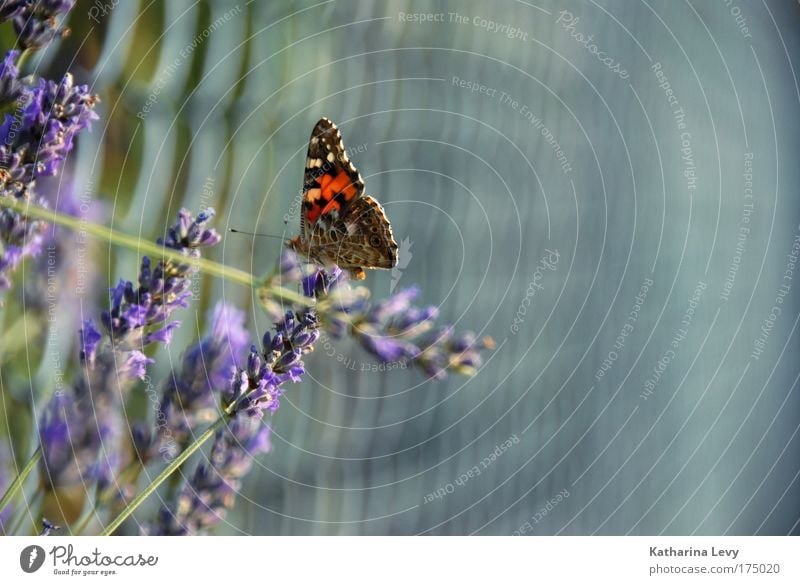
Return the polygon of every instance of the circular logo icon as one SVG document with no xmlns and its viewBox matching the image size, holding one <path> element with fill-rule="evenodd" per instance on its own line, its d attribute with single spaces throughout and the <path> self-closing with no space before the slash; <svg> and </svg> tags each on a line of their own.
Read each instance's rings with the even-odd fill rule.
<svg viewBox="0 0 800 585">
<path fill-rule="evenodd" d="M 41 546 L 35 545 L 30 545 L 23 549 L 20 555 L 20 566 L 23 571 L 27 573 L 33 573 L 41 568 L 45 560 L 45 551 Z"/>
</svg>

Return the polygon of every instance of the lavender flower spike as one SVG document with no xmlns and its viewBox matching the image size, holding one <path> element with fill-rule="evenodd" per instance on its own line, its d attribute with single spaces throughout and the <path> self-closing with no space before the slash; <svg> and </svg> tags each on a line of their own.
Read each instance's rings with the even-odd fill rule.
<svg viewBox="0 0 800 585">
<path fill-rule="evenodd" d="M 90 93 L 86 85 L 76 85 L 71 75 L 67 73 L 60 83 L 42 80 L 32 87 L 25 87 L 18 101 L 18 108 L 11 114 L 6 114 L 0 130 L 0 194 L 20 197 L 27 196 L 38 177 L 55 175 L 74 146 L 74 140 L 78 133 L 89 128 L 92 121 L 98 119 L 93 109 L 100 98 Z M 4 67 L 6 72 L 10 72 L 7 55 Z M 3 83 L 11 83 L 8 78 Z"/>
<path fill-rule="evenodd" d="M 78 485 L 85 479 L 89 480 L 95 463 L 100 445 L 100 437 L 92 428 L 92 422 L 79 407 L 72 392 L 55 394 L 46 407 L 39 423 L 39 437 L 43 455 L 41 470 L 41 482 L 49 488 L 64 485 Z"/>
<path fill-rule="evenodd" d="M 7 52 L 0 69 L 0 107 L 4 107 L 16 101 L 22 92 L 22 84 L 18 77 L 20 72 L 16 66 L 16 60 L 19 55 L 19 51 L 12 50 Z"/>
<path fill-rule="evenodd" d="M 244 416 L 235 418 L 226 429 L 217 433 L 208 461 L 199 465 L 191 479 L 182 490 L 173 509 L 161 507 L 154 533 L 161 535 L 175 535 L 202 534 L 219 523 L 233 506 L 236 494 L 241 485 L 241 479 L 251 470 L 253 457 L 270 451 L 270 428 L 262 423 L 263 412 L 256 416 Z"/>
<path fill-rule="evenodd" d="M 242 479 L 251 469 L 253 456 L 270 451 L 269 428 L 262 422 L 266 411 L 273 413 L 278 409 L 283 384 L 287 382 L 299 382 L 304 374 L 303 355 L 313 350 L 313 346 L 319 335 L 317 317 L 311 311 L 298 315 L 288 312 L 280 322 L 276 323 L 274 333 L 265 333 L 260 353 L 255 346 L 251 347 L 246 366 L 238 369 L 231 378 L 229 387 L 222 397 L 223 405 L 231 414 L 231 420 L 227 428 L 217 432 L 208 461 L 199 465 L 191 479 L 184 487 L 172 508 L 161 507 L 153 532 L 164 535 L 200 534 L 219 523 L 233 504 Z"/>
<path fill-rule="evenodd" d="M 349 334 L 368 352 L 383 362 L 402 362 L 418 366 L 432 379 L 443 379 L 449 371 L 465 375 L 474 375 L 481 364 L 481 351 L 494 348 L 494 342 L 489 335 L 480 339 L 472 332 L 454 333 L 450 326 L 433 330 L 439 310 L 433 306 L 419 308 L 412 303 L 421 295 L 418 287 L 402 289 L 383 301 L 368 303 L 369 291 L 361 286 L 352 286 L 343 272 L 337 268 L 329 271 L 317 266 L 303 280 L 304 294 L 316 299 L 321 326 L 335 338 L 341 338 Z"/>
<path fill-rule="evenodd" d="M 217 394 L 229 384 L 236 367 L 237 356 L 241 356 L 248 345 L 249 334 L 244 325 L 246 315 L 229 304 L 219 303 L 214 310 L 212 330 L 201 340 L 187 349 L 183 355 L 180 369 L 168 377 L 163 386 L 162 397 L 156 423 L 160 441 L 159 450 L 170 455 L 177 449 L 177 444 L 184 445 L 191 436 L 191 432 L 204 422 L 211 422 L 219 413 Z"/>
<path fill-rule="evenodd" d="M 189 263 L 176 263 L 164 259 L 153 267 L 150 258 L 145 256 L 142 260 L 137 288 L 132 282 L 121 280 L 111 291 L 110 310 L 102 312 L 101 321 L 113 345 L 121 349 L 140 348 L 154 342 L 169 343 L 171 330 L 177 326 L 177 322 L 168 322 L 170 315 L 178 308 L 187 307 L 192 295 L 191 288 L 191 276 L 196 269 Z M 222 238 L 216 231 L 205 227 L 215 212 L 210 208 L 194 217 L 185 209 L 180 210 L 176 223 L 169 228 L 167 238 L 158 238 L 158 243 L 180 252 L 188 258 L 198 258 L 202 247 L 215 245 Z"/>
<path fill-rule="evenodd" d="M 30 0 L 3 0 L 0 3 L 0 22 L 4 22 L 21 14 L 24 9 L 30 4 Z"/>
<path fill-rule="evenodd" d="M 186 306 L 191 295 L 189 288 L 193 267 L 188 263 L 161 260 L 153 267 L 149 259 L 143 258 L 137 288 L 129 281 L 122 281 L 111 290 L 110 307 L 101 317 L 104 333 L 90 320 L 85 321 L 80 332 L 80 357 L 82 366 L 74 383 L 65 393 L 55 395 L 46 409 L 39 426 L 43 457 L 40 469 L 46 493 L 45 506 L 52 504 L 51 518 L 71 523 L 80 512 L 87 496 L 82 482 L 97 483 L 101 490 L 128 489 L 128 485 L 119 485 L 116 475 L 131 460 L 130 437 L 123 423 L 121 402 L 137 378 L 143 378 L 148 365 L 154 361 L 141 351 L 148 344 L 167 343 L 177 322 L 168 320 L 175 308 Z M 219 234 L 205 226 L 214 212 L 201 213 L 196 219 L 186 210 L 181 210 L 176 224 L 171 227 L 167 237 L 159 242 L 189 258 L 199 257 L 201 247 L 219 242 Z"/>
<path fill-rule="evenodd" d="M 19 45 L 25 48 L 37 49 L 46 46 L 57 36 L 65 36 L 69 33 L 69 29 L 60 27 L 58 21 L 64 17 L 73 7 L 76 0 L 29 0 L 22 2 L 5 2 L 12 5 L 2 13 L 13 15 L 14 30 L 17 35 L 17 41 Z M 20 4 L 24 5 L 21 10 L 15 8 Z"/>
<path fill-rule="evenodd" d="M 20 199 L 32 198 L 35 205 L 46 207 L 46 202 L 34 194 L 37 177 L 56 175 L 67 155 L 73 149 L 75 137 L 97 117 L 93 109 L 99 98 L 89 93 L 88 87 L 75 85 L 70 74 L 66 74 L 61 83 L 41 80 L 32 85 L 26 85 L 18 78 L 19 72 L 15 64 L 19 52 L 11 50 L 4 59 L 0 73 L 0 102 L 7 105 L 11 99 L 15 104 L 13 112 L 5 114 L 0 129 L 0 195 Z M 10 288 L 9 275 L 24 258 L 38 255 L 41 251 L 44 223 L 30 219 L 4 207 L 0 212 L 0 291 Z"/>
</svg>

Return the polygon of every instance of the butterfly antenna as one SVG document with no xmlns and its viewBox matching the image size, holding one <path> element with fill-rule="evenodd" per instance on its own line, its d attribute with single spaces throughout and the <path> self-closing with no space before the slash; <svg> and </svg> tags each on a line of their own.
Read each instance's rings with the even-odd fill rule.
<svg viewBox="0 0 800 585">
<path fill-rule="evenodd" d="M 285 239 L 284 237 L 275 235 L 259 233 L 245 231 L 239 230 L 232 228 L 228 230 L 233 233 L 241 234 L 246 235 L 264 237 L 268 237 L 280 239 Z"/>
</svg>

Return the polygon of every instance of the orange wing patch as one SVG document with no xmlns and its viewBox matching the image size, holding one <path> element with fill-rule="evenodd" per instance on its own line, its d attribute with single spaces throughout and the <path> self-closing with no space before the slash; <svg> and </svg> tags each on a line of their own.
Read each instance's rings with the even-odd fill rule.
<svg viewBox="0 0 800 585">
<path fill-rule="evenodd" d="M 334 210 L 341 211 L 342 207 L 338 199 L 342 199 L 342 203 L 347 203 L 357 196 L 358 193 L 348 173 L 342 170 L 333 178 L 328 175 L 323 176 L 322 191 L 322 199 L 329 202 L 322 211 L 322 215 Z M 337 198 L 340 194 L 342 196 Z"/>
</svg>

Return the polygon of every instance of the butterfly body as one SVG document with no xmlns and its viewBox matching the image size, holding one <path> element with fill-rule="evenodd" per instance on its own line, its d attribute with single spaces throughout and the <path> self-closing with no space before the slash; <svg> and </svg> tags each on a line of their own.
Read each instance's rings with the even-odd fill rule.
<svg viewBox="0 0 800 585">
<path fill-rule="evenodd" d="M 364 194 L 364 181 L 347 156 L 338 128 L 328 118 L 322 118 L 313 128 L 305 165 L 300 234 L 286 243 L 289 247 L 313 261 L 327 267 L 335 264 L 351 273 L 354 278 L 361 279 L 365 277 L 364 269 L 392 269 L 397 263 L 397 245 L 393 237 L 391 226 L 381 205 L 373 198 Z"/>
</svg>

